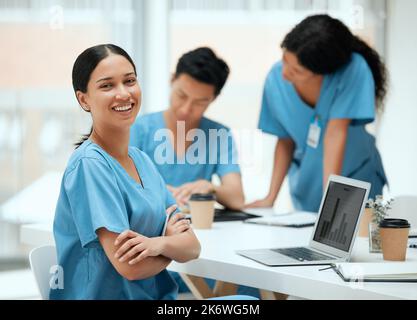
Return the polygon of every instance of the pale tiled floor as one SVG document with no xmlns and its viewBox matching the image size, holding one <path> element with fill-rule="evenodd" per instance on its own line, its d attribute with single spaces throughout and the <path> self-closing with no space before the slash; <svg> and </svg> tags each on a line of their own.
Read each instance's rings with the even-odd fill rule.
<svg viewBox="0 0 417 320">
<path fill-rule="evenodd" d="M 34 277 L 30 269 L 23 269 L 25 270 L 10 271 L 6 271 L 0 272 L 0 300 L 22 300 L 33 299 L 37 300 L 41 298 L 40 297 L 35 281 Z M 194 296 L 190 293 L 185 293 L 178 296 L 178 300 L 195 300 Z"/>
<path fill-rule="evenodd" d="M 32 273 L 30 269 L 23 269 L 25 270 L 10 271 L 6 271 L 0 272 L 0 300 L 39 300 L 40 296 Z M 178 300 L 195 300 L 195 297 L 190 293 L 183 293 L 178 295 Z M 304 300 L 294 296 L 290 296 L 287 300 Z"/>
<path fill-rule="evenodd" d="M 13 300 L 40 299 L 40 295 L 37 288 L 34 277 L 30 269 L 22 269 L 24 270 L 10 271 L 4 271 L 0 272 L 0 300 Z"/>
<path fill-rule="evenodd" d="M 176 300 L 196 300 L 192 293 L 182 293 L 178 295 L 178 299 Z"/>
</svg>

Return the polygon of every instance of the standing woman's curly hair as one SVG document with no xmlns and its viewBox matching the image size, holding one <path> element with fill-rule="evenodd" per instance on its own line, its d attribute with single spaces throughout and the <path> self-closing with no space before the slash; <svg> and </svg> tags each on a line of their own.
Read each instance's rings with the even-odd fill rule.
<svg viewBox="0 0 417 320">
<path fill-rule="evenodd" d="M 291 32 L 287 34 L 281 45 L 281 47 L 293 53 L 297 56 L 299 63 L 314 73 L 323 75 L 332 73 L 347 64 L 351 60 L 352 53 L 356 52 L 362 55 L 371 69 L 375 84 L 375 88 L 376 106 L 378 110 L 382 110 L 387 92 L 387 71 L 385 65 L 381 59 L 380 55 L 360 38 L 352 34 L 348 27 L 339 20 L 333 18 L 327 15 L 315 15 L 306 18 L 294 28 Z"/>
</svg>

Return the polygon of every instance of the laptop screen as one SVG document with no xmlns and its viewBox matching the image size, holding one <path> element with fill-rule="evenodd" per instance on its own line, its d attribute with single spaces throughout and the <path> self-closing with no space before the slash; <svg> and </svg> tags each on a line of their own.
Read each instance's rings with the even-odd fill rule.
<svg viewBox="0 0 417 320">
<path fill-rule="evenodd" d="M 316 230 L 314 236 L 314 241 L 348 252 L 351 244 L 358 219 L 366 192 L 366 189 L 331 181 L 328 188 Z"/>
</svg>

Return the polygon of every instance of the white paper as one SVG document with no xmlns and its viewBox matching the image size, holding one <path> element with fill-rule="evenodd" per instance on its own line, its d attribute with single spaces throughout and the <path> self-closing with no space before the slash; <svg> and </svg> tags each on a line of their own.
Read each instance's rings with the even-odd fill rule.
<svg viewBox="0 0 417 320">
<path fill-rule="evenodd" d="M 345 278 L 351 278 L 358 279 L 362 278 L 371 279 L 417 279 L 417 262 L 394 262 L 372 263 L 340 263 L 336 264 L 336 265 Z"/>
<path fill-rule="evenodd" d="M 278 216 L 272 216 L 257 218 L 249 219 L 244 222 L 266 225 L 277 226 L 300 226 L 308 224 L 314 224 L 317 218 L 317 214 L 309 213 L 294 213 L 294 214 Z"/>
</svg>

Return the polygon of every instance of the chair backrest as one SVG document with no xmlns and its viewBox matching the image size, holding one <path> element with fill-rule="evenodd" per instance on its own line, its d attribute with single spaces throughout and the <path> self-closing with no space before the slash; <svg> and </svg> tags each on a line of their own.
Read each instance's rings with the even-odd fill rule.
<svg viewBox="0 0 417 320">
<path fill-rule="evenodd" d="M 29 258 L 31 269 L 35 277 L 36 282 L 41 295 L 42 299 L 47 300 L 49 299 L 50 283 L 51 275 L 50 271 L 53 266 L 57 265 L 57 259 L 56 250 L 55 246 L 47 245 L 49 246 L 44 246 L 38 247 L 32 250 L 29 255 Z"/>
</svg>

